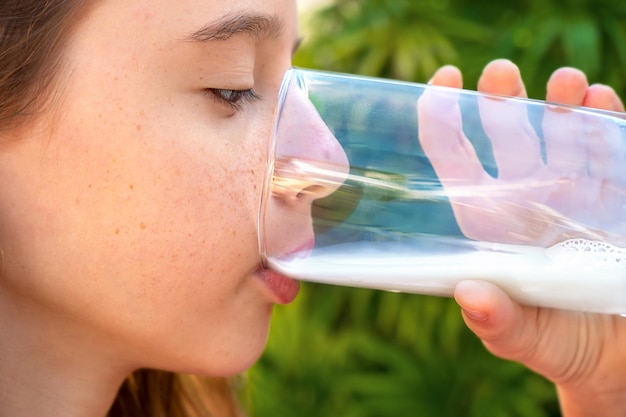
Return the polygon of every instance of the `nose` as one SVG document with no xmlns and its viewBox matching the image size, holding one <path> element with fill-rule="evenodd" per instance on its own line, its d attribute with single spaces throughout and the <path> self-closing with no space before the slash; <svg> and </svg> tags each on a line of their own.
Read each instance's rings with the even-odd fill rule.
<svg viewBox="0 0 626 417">
<path fill-rule="evenodd" d="M 316 199 L 326 197 L 342 185 L 346 178 L 349 170 L 348 159 L 341 145 L 325 123 L 296 80 L 292 79 L 286 94 L 276 130 L 276 143 L 274 169 L 272 184 L 272 196 L 280 199 L 287 204 L 309 203 Z"/>
</svg>

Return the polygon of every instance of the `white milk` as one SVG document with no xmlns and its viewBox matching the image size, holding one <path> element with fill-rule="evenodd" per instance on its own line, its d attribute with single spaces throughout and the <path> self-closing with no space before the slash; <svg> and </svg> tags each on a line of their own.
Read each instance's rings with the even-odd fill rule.
<svg viewBox="0 0 626 417">
<path fill-rule="evenodd" d="M 488 244 L 489 250 L 477 250 L 454 254 L 408 254 L 404 251 L 395 252 L 387 250 L 376 252 L 371 249 L 364 249 L 358 244 L 345 244 L 327 248 L 316 249 L 307 257 L 285 260 L 269 259 L 270 268 L 293 278 L 313 282 L 423 294 L 451 296 L 457 283 L 467 279 L 487 280 L 499 286 L 515 299 L 524 304 L 574 310 L 615 314 L 626 314 L 626 251 L 605 243 L 576 239 L 564 242 L 547 249 L 527 246 Z"/>
</svg>

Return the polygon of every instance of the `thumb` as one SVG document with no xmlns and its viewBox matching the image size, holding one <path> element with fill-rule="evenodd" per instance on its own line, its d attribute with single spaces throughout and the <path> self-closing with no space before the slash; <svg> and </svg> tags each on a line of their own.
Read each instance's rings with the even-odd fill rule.
<svg viewBox="0 0 626 417">
<path fill-rule="evenodd" d="M 503 358 L 520 362 L 529 368 L 556 383 L 571 382 L 582 379 L 595 368 L 600 356 L 600 351 L 596 345 L 600 344 L 602 327 L 597 321 L 603 320 L 593 315 L 535 307 L 523 306 L 515 302 L 503 291 L 493 284 L 482 281 L 463 281 L 457 285 L 454 296 L 463 310 L 463 316 L 466 324 L 483 342 L 486 348 L 495 355 Z"/>
<path fill-rule="evenodd" d="M 538 339 L 541 332 L 537 327 L 539 323 L 534 319 L 539 309 L 523 307 L 514 301 L 503 291 L 493 284 L 483 281 L 462 281 L 456 287 L 454 297 L 462 309 L 465 323 L 483 342 L 488 350 L 494 354 L 503 358 L 527 362 L 536 354 Z"/>
</svg>

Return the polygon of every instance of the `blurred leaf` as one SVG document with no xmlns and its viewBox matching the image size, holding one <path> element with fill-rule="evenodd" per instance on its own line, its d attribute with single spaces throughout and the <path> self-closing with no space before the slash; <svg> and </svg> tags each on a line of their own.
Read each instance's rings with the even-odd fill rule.
<svg viewBox="0 0 626 417">
<path fill-rule="evenodd" d="M 580 69 L 587 73 L 588 76 L 596 76 L 600 66 L 600 53 L 601 49 L 599 27 L 591 20 L 583 16 L 574 18 L 565 24 L 563 30 L 563 41 L 566 58 L 571 65 Z"/>
</svg>

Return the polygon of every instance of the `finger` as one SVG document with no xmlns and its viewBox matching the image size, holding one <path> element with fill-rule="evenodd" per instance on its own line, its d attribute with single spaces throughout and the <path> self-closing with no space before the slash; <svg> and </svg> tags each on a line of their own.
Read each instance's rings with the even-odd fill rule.
<svg viewBox="0 0 626 417">
<path fill-rule="evenodd" d="M 587 144 L 589 156 L 589 173 L 591 177 L 609 181 L 618 184 L 623 184 L 626 179 L 625 171 L 626 163 L 626 156 L 623 149 L 620 126 L 607 116 L 589 114 L 585 118 L 588 137 Z M 624 112 L 624 105 L 612 88 L 604 85 L 595 84 L 589 87 L 583 101 L 583 106 L 612 111 Z"/>
<path fill-rule="evenodd" d="M 590 136 L 588 146 L 590 157 L 589 166 L 590 176 L 600 178 L 606 178 L 613 182 L 624 183 L 624 168 L 626 164 L 624 152 L 621 148 L 621 135 L 619 126 L 615 123 L 590 116 L 587 121 L 587 130 Z M 604 110 L 624 112 L 624 107 L 623 103 L 611 87 L 600 84 L 594 84 L 588 88 L 583 101 L 583 106 Z"/>
<path fill-rule="evenodd" d="M 467 99 L 469 96 L 458 89 L 442 88 L 435 86 L 427 86 L 418 101 L 417 109 L 418 123 L 418 136 L 423 152 L 430 162 L 437 176 L 450 200 L 452 208 L 460 228 L 469 237 L 473 236 L 468 229 L 479 217 L 474 208 L 475 204 L 470 203 L 480 186 L 492 180 L 491 176 L 486 172 L 479 158 L 473 145 L 464 133 L 459 100 Z M 459 74 L 455 75 L 456 71 L 452 68 L 451 72 L 439 71 L 432 83 L 448 83 L 449 86 L 460 81 Z M 438 77 L 443 75 L 445 79 Z"/>
<path fill-rule="evenodd" d="M 549 167 L 554 171 L 571 178 L 577 178 L 587 172 L 587 158 L 584 141 L 584 121 L 579 113 L 569 111 L 564 107 L 548 106 L 544 115 L 543 128 L 545 140 L 546 157 Z M 555 71 L 548 82 L 547 89 L 546 101 L 571 106 L 582 106 L 589 86 L 585 74 L 578 70 L 566 67 Z"/>
<path fill-rule="evenodd" d="M 556 103 L 574 106 L 580 106 L 582 105 L 589 86 L 585 74 L 581 71 L 577 69 L 569 67 L 565 67 L 556 70 L 551 76 L 547 84 L 547 88 L 546 101 Z"/>
<path fill-rule="evenodd" d="M 433 77 L 429 82 L 429 84 L 440 86 L 455 88 L 462 88 L 463 81 L 462 80 L 462 74 L 459 69 L 450 65 L 448 65 L 441 68 L 437 71 Z"/>
<path fill-rule="evenodd" d="M 478 91 L 485 93 L 518 97 L 527 97 L 526 89 L 521 77 L 518 67 L 510 61 L 505 59 L 500 59 L 490 62 L 484 69 L 478 83 Z"/>
<path fill-rule="evenodd" d="M 473 219 L 471 206 L 465 205 L 468 187 L 472 190 L 490 177 L 486 172 L 472 144 L 465 135 L 459 101 L 462 97 L 460 89 L 462 85 L 462 74 L 456 67 L 446 66 L 437 71 L 433 78 L 419 99 L 417 108 L 418 120 L 418 135 L 420 143 L 425 155 L 429 160 L 450 200 L 457 220 L 463 231 L 467 225 L 465 218 L 469 218 L 470 224 Z M 451 87 L 451 89 L 437 87 Z"/>
<path fill-rule="evenodd" d="M 419 99 L 417 108 L 419 141 L 425 154 L 428 158 L 444 187 L 450 192 L 457 186 L 476 183 L 484 176 L 485 172 L 473 146 L 464 134 L 461 113 L 459 105 L 460 90 L 444 89 L 433 87 L 427 87 Z M 434 83 L 442 81 L 435 76 Z"/>
<path fill-rule="evenodd" d="M 541 156 L 541 143 L 530 121 L 526 103 L 513 99 L 507 99 L 500 97 L 479 96 L 478 102 L 483 129 L 491 140 L 494 157 L 498 168 L 498 177 L 502 179 L 511 179 L 522 178 L 533 174 L 543 163 Z M 517 66 L 510 61 L 501 59 L 492 62 L 485 67 L 479 81 L 478 88 L 480 92 L 500 96 L 507 96 L 526 97 L 526 90 Z"/>
<path fill-rule="evenodd" d="M 612 88 L 608 86 L 600 84 L 594 84 L 589 87 L 583 100 L 583 106 L 588 107 L 611 111 L 624 112 L 625 110 L 623 102 Z"/>
</svg>

